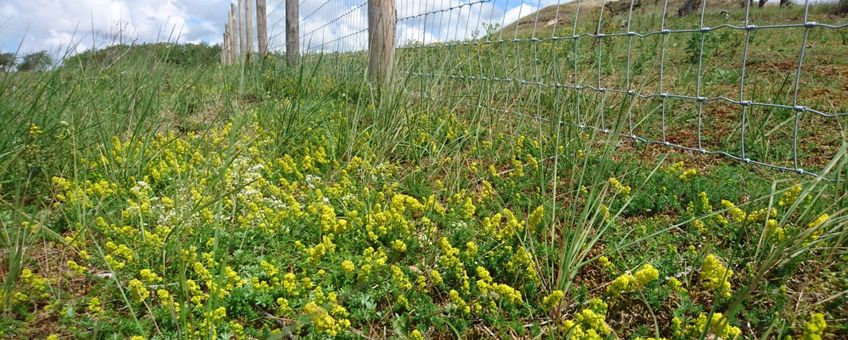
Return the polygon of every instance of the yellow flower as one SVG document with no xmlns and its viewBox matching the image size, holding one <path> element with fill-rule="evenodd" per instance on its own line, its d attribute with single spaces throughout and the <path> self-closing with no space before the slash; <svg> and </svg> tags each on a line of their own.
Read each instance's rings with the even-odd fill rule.
<svg viewBox="0 0 848 340">
<path fill-rule="evenodd" d="M 747 216 L 746 212 L 739 208 L 733 203 L 727 200 L 721 200 L 721 204 L 723 208 L 727 209 L 730 215 L 734 222 L 738 223 L 742 223 L 746 220 Z"/>
<path fill-rule="evenodd" d="M 476 208 L 471 198 L 467 197 L 462 205 L 461 216 L 466 219 L 471 219 L 474 215 L 476 211 Z"/>
<path fill-rule="evenodd" d="M 68 268 L 74 272 L 81 275 L 85 273 L 88 269 L 84 266 L 82 266 L 77 263 L 73 260 L 68 260 L 66 264 L 67 264 Z"/>
<path fill-rule="evenodd" d="M 707 231 L 705 223 L 700 219 L 697 219 L 692 222 L 693 227 L 700 233 L 704 233 Z"/>
<path fill-rule="evenodd" d="M 496 239 L 501 240 L 507 239 L 515 236 L 524 229 L 524 225 L 523 221 L 518 220 L 516 216 L 509 209 L 505 208 L 502 211 L 491 216 L 483 219 L 483 229 L 489 234 L 495 237 Z"/>
<path fill-rule="evenodd" d="M 685 171 L 681 173 L 678 177 L 679 179 L 685 181 L 692 177 L 696 176 L 697 174 L 697 170 L 693 168 L 691 169 L 685 170 Z"/>
<path fill-rule="evenodd" d="M 212 318 L 215 320 L 221 320 L 225 318 L 227 314 L 226 309 L 225 307 L 219 307 L 213 311 L 212 314 Z"/>
<path fill-rule="evenodd" d="M 143 281 L 151 284 L 159 282 L 163 281 L 161 277 L 160 277 L 154 272 L 149 269 L 142 269 L 139 274 Z"/>
<path fill-rule="evenodd" d="M 304 306 L 304 312 L 311 320 L 314 327 L 317 332 L 333 337 L 337 336 L 342 331 L 350 326 L 350 321 L 341 318 L 337 319 L 323 308 L 314 302 L 311 301 Z"/>
<path fill-rule="evenodd" d="M 495 191 L 491 183 L 486 180 L 482 180 L 481 183 L 481 187 L 479 195 L 479 202 L 482 202 L 487 200 L 493 196 L 495 195 Z"/>
<path fill-rule="evenodd" d="M 353 273 L 355 269 L 355 266 L 353 262 L 349 260 L 344 260 L 341 265 L 342 269 L 347 273 Z"/>
<path fill-rule="evenodd" d="M 477 253 L 478 251 L 478 247 L 474 242 L 470 241 L 466 243 L 466 248 L 465 252 L 466 256 L 470 257 L 474 257 Z"/>
<path fill-rule="evenodd" d="M 643 288 L 644 286 L 658 278 L 659 274 L 658 270 L 648 263 L 646 263 L 642 268 L 635 273 L 635 275 L 628 273 L 623 274 L 616 278 L 607 288 L 607 292 L 613 295 L 618 295 L 625 292 L 637 291 Z"/>
<path fill-rule="evenodd" d="M 807 225 L 807 228 L 812 229 L 817 229 L 810 235 L 810 239 L 814 240 L 820 237 L 824 232 L 824 228 L 818 228 L 830 219 L 830 215 L 826 214 L 822 214 Z"/>
<path fill-rule="evenodd" d="M 825 213 L 823 213 L 814 220 L 808 224 L 808 228 L 815 228 L 823 224 L 827 221 L 829 220 L 829 215 Z"/>
<path fill-rule="evenodd" d="M 605 314 L 596 311 L 588 307 L 577 313 L 573 320 L 567 319 L 562 322 L 563 331 L 566 332 L 566 337 L 573 339 L 595 339 L 599 340 L 604 338 L 611 333 L 611 329 L 605 321 Z"/>
<path fill-rule="evenodd" d="M 288 300 L 282 297 L 281 297 L 276 300 L 276 302 L 279 307 L 280 314 L 282 315 L 286 315 L 292 310 L 290 309 Z"/>
<path fill-rule="evenodd" d="M 62 177 L 53 176 L 51 179 L 52 184 L 58 189 L 62 191 L 66 191 L 70 190 L 72 186 L 70 181 Z"/>
<path fill-rule="evenodd" d="M 394 240 L 392 244 L 393 249 L 401 253 L 405 252 L 407 248 L 406 244 L 401 240 Z"/>
<path fill-rule="evenodd" d="M 397 284 L 399 288 L 406 290 L 411 289 L 412 285 L 400 267 L 396 265 L 391 265 L 391 269 L 393 281 Z"/>
<path fill-rule="evenodd" d="M 638 289 L 657 279 L 659 275 L 659 273 L 657 269 L 653 267 L 650 263 L 646 263 L 640 270 L 635 273 L 635 279 L 636 289 Z"/>
<path fill-rule="evenodd" d="M 98 297 L 95 297 L 91 298 L 87 307 L 89 313 L 93 314 L 97 314 L 101 312 L 102 310 L 101 303 Z"/>
<path fill-rule="evenodd" d="M 131 295 L 136 302 L 142 302 L 149 297 L 149 292 L 146 286 L 140 280 L 136 279 L 132 279 L 129 283 L 129 287 Z"/>
<path fill-rule="evenodd" d="M 441 274 L 436 270 L 432 270 L 430 273 L 430 277 L 433 284 L 436 285 L 440 285 L 443 283 L 443 279 Z"/>
<path fill-rule="evenodd" d="M 617 193 L 625 195 L 625 196 L 630 195 L 631 191 L 631 187 L 629 186 L 623 185 L 617 178 L 613 177 L 611 177 L 608 181 L 610 185 L 610 187 L 614 189 Z"/>
<path fill-rule="evenodd" d="M 541 224 L 544 214 L 544 208 L 543 206 L 539 206 L 534 210 L 528 218 L 528 227 L 530 228 L 534 228 L 539 225 Z"/>
<path fill-rule="evenodd" d="M 600 256 L 598 259 L 599 264 L 602 269 L 606 271 L 611 273 L 615 270 L 615 266 L 612 263 L 608 258 L 607 256 Z"/>
<path fill-rule="evenodd" d="M 824 314 L 820 313 L 815 313 L 811 315 L 810 320 L 805 324 L 803 332 L 802 339 L 807 340 L 818 340 L 822 339 L 825 330 L 827 326 L 827 324 L 824 318 Z"/>
<path fill-rule="evenodd" d="M 499 178 L 500 176 L 494 164 L 490 164 L 488 168 L 490 175 L 493 178 Z"/>
<path fill-rule="evenodd" d="M 727 298 L 731 296 L 731 285 L 729 281 L 733 275 L 733 271 L 725 267 L 715 255 L 710 254 L 705 259 L 700 275 L 701 278 L 704 283 L 704 286 L 723 297 Z"/>
<path fill-rule="evenodd" d="M 542 304 L 546 310 L 550 310 L 557 306 L 564 297 L 564 292 L 561 290 L 555 290 L 548 295 L 543 298 Z"/>
<path fill-rule="evenodd" d="M 401 307 L 406 310 L 409 310 L 410 308 L 410 304 L 408 300 L 405 295 L 401 295 L 397 297 L 396 301 L 397 305 Z"/>
<path fill-rule="evenodd" d="M 780 226 L 777 220 L 773 219 L 769 219 L 766 224 L 766 233 L 770 240 L 778 242 L 785 240 L 785 232 L 784 228 Z"/>
<path fill-rule="evenodd" d="M 511 303 L 518 303 L 523 301 L 522 295 L 519 291 L 508 285 L 496 283 L 492 285 L 493 291 L 506 300 Z"/>
<path fill-rule="evenodd" d="M 43 133 L 43 131 L 39 126 L 34 123 L 31 123 L 29 129 L 29 135 L 34 138 Z"/>
<path fill-rule="evenodd" d="M 798 183 L 788 190 L 784 192 L 778 202 L 778 206 L 788 206 L 793 204 L 797 199 L 802 189 L 802 188 Z"/>
<path fill-rule="evenodd" d="M 633 285 L 635 278 L 632 274 L 626 273 L 616 278 L 611 284 L 607 286 L 606 291 L 613 295 L 618 295 L 622 293 L 630 290 Z"/>
<path fill-rule="evenodd" d="M 600 214 L 603 219 L 603 221 L 608 221 L 610 220 L 612 216 L 610 212 L 609 207 L 605 204 L 601 204 L 599 208 L 599 210 Z"/>
<path fill-rule="evenodd" d="M 708 323 L 707 318 L 705 314 L 701 313 L 695 321 L 693 325 L 687 326 L 687 329 L 690 336 L 695 337 L 700 335 L 704 329 L 708 327 L 709 333 L 721 339 L 733 339 L 738 338 L 741 334 L 741 330 L 737 327 L 730 325 L 726 317 L 721 313 L 713 313 Z"/>
<path fill-rule="evenodd" d="M 668 284 L 669 288 L 673 291 L 685 291 L 684 287 L 683 289 L 682 287 L 682 283 L 676 278 L 673 277 L 668 280 Z"/>
</svg>

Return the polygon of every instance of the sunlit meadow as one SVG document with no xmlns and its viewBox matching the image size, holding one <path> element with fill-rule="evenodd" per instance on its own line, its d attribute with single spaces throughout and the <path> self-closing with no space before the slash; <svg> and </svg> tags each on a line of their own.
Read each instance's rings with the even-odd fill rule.
<svg viewBox="0 0 848 340">
<path fill-rule="evenodd" d="M 291 70 L 276 56 L 244 65 L 218 66 L 215 61 L 184 63 L 167 56 L 179 46 L 151 45 L 74 58 L 52 71 L 0 75 L 0 225 L 1 336 L 7 338 L 407 338 L 525 338 L 626 339 L 844 338 L 848 331 L 844 145 L 823 166 L 819 177 L 772 171 L 711 156 L 636 145 L 616 135 L 471 108 L 456 101 L 425 101 L 403 80 L 396 90 L 377 91 L 353 71 L 345 78 L 323 67 L 341 62 L 321 59 Z"/>
</svg>

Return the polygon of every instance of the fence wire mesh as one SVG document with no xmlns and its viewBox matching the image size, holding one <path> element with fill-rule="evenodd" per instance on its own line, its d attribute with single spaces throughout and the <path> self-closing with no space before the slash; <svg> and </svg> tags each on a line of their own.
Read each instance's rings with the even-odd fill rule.
<svg viewBox="0 0 848 340">
<path fill-rule="evenodd" d="M 774 6 L 759 8 L 753 2 L 657 0 L 574 0 L 397 0 L 397 83 L 403 83 L 406 91 L 435 106 L 451 99 L 472 110 L 533 119 L 547 124 L 570 125 L 599 132 L 619 134 L 625 141 L 717 155 L 752 164 L 814 176 L 837 150 L 848 114 L 847 100 L 837 100 L 848 95 L 848 72 L 842 72 L 845 62 L 833 58 L 848 51 L 848 24 L 845 17 L 828 15 L 828 8 L 806 0 L 786 8 Z M 354 57 L 337 71 L 360 73 L 367 63 L 368 35 L 367 1 L 329 0 L 322 2 L 303 1 L 300 16 L 302 51 L 306 58 L 317 55 Z M 794 15 L 773 15 L 778 11 L 793 11 Z"/>
</svg>

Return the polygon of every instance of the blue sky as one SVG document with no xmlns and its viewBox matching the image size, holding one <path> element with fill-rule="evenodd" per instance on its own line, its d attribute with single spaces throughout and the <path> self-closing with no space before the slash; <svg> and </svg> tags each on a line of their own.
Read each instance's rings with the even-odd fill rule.
<svg viewBox="0 0 848 340">
<path fill-rule="evenodd" d="M 194 42 L 216 42 L 221 40 L 220 33 L 226 18 L 226 11 L 229 1 L 222 0 L 18 0 L 3 0 L 0 4 L 0 46 L 5 51 L 15 51 L 20 46 L 23 53 L 45 49 L 58 56 L 67 51 L 80 51 L 93 47 L 101 47 L 121 39 L 125 42 L 143 42 L 175 40 Z"/>
<path fill-rule="evenodd" d="M 17 51 L 20 45 L 21 53 L 47 50 L 55 56 L 82 51 L 93 47 L 100 48 L 114 43 L 170 41 L 219 43 L 230 1 L 226 0 L 4 0 L 0 5 L 0 47 L 5 51 Z M 432 40 L 466 36 L 464 22 L 501 21 L 504 15 L 521 7 L 534 9 L 540 2 L 536 0 L 494 0 L 484 3 L 449 12 L 451 20 L 446 19 L 448 13 L 428 16 L 429 28 L 426 37 L 420 27 L 411 22 L 398 30 L 405 36 Z M 323 25 L 364 0 L 348 0 L 332 1 L 322 6 L 325 0 L 301 0 L 301 16 L 315 12 L 301 27 L 301 33 Z M 368 25 L 364 9 L 320 30 L 321 37 L 327 41 L 349 35 L 352 30 L 361 29 Z M 460 4 L 479 0 L 397 0 L 400 16 L 454 7 Z M 283 0 L 268 0 L 271 47 L 283 47 L 282 35 L 284 12 Z M 354 35 L 348 45 L 354 46 L 360 43 Z M 557 1 L 543 0 L 543 4 Z"/>
<path fill-rule="evenodd" d="M 4 51 L 16 51 L 20 45 L 22 53 L 46 49 L 56 57 L 93 48 L 100 48 L 118 42 L 135 43 L 170 41 L 220 43 L 224 25 L 231 0 L 3 0 L 0 4 L 0 47 Z M 507 24 L 542 7 L 559 3 L 563 4 L 573 0 L 396 0 L 399 17 L 459 7 L 455 9 L 402 22 L 398 25 L 398 39 L 402 44 L 417 41 L 429 42 L 468 38 L 476 32 L 483 32 L 485 23 Z M 301 34 L 312 33 L 301 42 L 302 47 L 313 49 L 348 50 L 364 48 L 366 43 L 364 34 L 359 33 L 367 26 L 367 13 L 362 0 L 301 0 Z M 272 48 L 283 49 L 284 0 L 267 0 L 270 43 Z M 343 13 L 348 13 L 345 17 L 337 18 Z"/>
</svg>

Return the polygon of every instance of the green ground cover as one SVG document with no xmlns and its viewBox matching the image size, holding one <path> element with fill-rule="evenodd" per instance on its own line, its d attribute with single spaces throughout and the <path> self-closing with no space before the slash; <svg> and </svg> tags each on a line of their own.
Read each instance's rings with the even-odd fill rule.
<svg viewBox="0 0 848 340">
<path fill-rule="evenodd" d="M 409 338 L 519 337 L 528 338 L 840 338 L 848 334 L 846 237 L 845 148 L 841 135 L 819 143 L 832 148 L 816 165 L 820 178 L 772 171 L 720 158 L 634 143 L 618 135 L 627 129 L 625 115 L 609 116 L 610 134 L 487 109 L 502 106 L 568 121 L 570 110 L 531 108 L 575 106 L 572 96 L 526 91 L 540 101 L 521 101 L 503 97 L 510 87 L 404 76 L 393 90 L 377 92 L 362 81 L 360 57 L 338 56 L 305 60 L 301 68 L 292 71 L 274 57 L 242 67 L 200 66 L 163 57 L 172 47 L 160 45 L 118 50 L 93 63 L 71 63 L 50 72 L 4 74 L 0 85 L 0 220 L 1 336 L 11 338 L 264 338 L 268 337 Z M 441 58 L 423 56 L 416 64 L 402 58 L 400 71 L 413 71 Z M 431 68 L 445 73 L 456 69 L 442 64 Z M 466 46 L 442 52 L 457 56 Z"/>
</svg>

